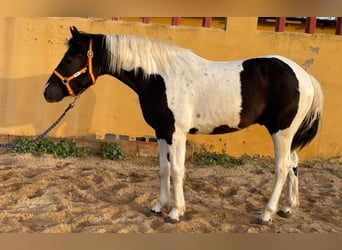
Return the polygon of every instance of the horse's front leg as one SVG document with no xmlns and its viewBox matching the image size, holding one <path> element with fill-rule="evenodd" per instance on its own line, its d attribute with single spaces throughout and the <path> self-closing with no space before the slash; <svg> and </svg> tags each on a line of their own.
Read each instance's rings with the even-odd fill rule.
<svg viewBox="0 0 342 250">
<path fill-rule="evenodd" d="M 169 146 L 166 141 L 167 140 L 161 139 L 159 140 L 158 141 L 159 152 L 160 164 L 160 192 L 158 201 L 156 203 L 151 210 L 152 215 L 156 215 L 160 216 L 162 215 L 162 211 L 161 211 L 163 207 L 169 208 L 170 190 L 170 167 L 169 150 Z"/>
<path fill-rule="evenodd" d="M 174 192 L 174 205 L 170 212 L 168 216 L 168 222 L 175 223 L 179 222 L 180 218 L 185 212 L 185 204 L 183 188 L 183 183 L 185 168 L 184 166 L 185 162 L 186 140 L 186 135 L 180 131 L 176 131 L 173 135 L 172 141 L 172 145 L 170 145 L 170 150 L 171 172 L 171 176 L 173 184 Z"/>
</svg>

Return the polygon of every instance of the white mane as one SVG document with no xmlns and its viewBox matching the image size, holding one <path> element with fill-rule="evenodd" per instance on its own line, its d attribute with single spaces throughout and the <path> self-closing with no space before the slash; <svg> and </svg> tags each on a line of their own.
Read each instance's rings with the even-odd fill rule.
<svg viewBox="0 0 342 250">
<path fill-rule="evenodd" d="M 180 60 L 184 60 L 190 55 L 184 56 L 184 54 L 190 54 L 194 55 L 190 50 L 184 49 L 170 44 L 164 43 L 147 38 L 128 35 L 107 35 L 106 38 L 107 48 L 109 48 L 111 55 L 109 64 L 113 72 L 118 72 L 122 69 L 130 71 L 132 70 L 136 71 L 140 67 L 144 70 L 145 75 L 154 74 L 168 74 L 176 70 Z"/>
</svg>

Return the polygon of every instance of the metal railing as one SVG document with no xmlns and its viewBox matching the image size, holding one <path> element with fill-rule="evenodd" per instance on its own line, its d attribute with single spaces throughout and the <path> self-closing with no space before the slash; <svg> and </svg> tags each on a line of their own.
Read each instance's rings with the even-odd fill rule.
<svg viewBox="0 0 342 250">
<path fill-rule="evenodd" d="M 296 17 L 298 18 L 292 17 L 259 17 L 259 24 L 261 19 L 265 22 L 273 22 L 275 23 L 274 27 L 274 31 L 277 32 L 282 32 L 286 31 L 286 26 L 289 25 L 296 25 L 305 24 L 304 32 L 308 34 L 315 34 L 316 32 L 317 27 L 328 27 L 332 29 L 335 29 L 335 35 L 342 35 L 342 17 Z"/>
<path fill-rule="evenodd" d="M 185 25 L 187 25 L 183 23 L 183 20 L 188 19 L 202 19 L 201 26 L 207 28 L 216 27 L 220 27 L 224 29 L 226 28 L 226 22 L 227 18 L 225 17 L 172 17 L 168 18 L 164 17 L 163 19 L 170 19 L 169 20 L 169 25 L 176 26 Z M 141 17 L 140 19 L 142 23 L 149 24 L 155 23 L 153 21 L 154 18 L 159 19 L 158 18 L 159 17 Z M 117 17 L 112 17 L 112 20 L 117 21 L 124 20 L 127 18 Z M 213 22 L 215 22 L 215 25 L 213 25 Z M 218 26 L 217 22 L 218 23 L 220 24 Z M 160 19 L 161 19 L 163 18 L 159 18 Z"/>
</svg>

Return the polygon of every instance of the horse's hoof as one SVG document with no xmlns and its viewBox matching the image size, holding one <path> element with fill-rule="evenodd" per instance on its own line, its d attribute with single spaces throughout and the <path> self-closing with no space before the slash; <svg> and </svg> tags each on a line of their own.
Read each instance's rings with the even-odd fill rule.
<svg viewBox="0 0 342 250">
<path fill-rule="evenodd" d="M 258 218 L 255 223 L 255 224 L 260 225 L 267 225 L 265 226 L 270 225 L 272 224 L 272 220 L 267 221 L 261 220 L 263 219 Z"/>
<path fill-rule="evenodd" d="M 281 210 L 279 210 L 277 214 L 279 214 L 277 215 L 283 218 L 290 218 L 292 214 L 289 212 L 285 212 Z"/>
<path fill-rule="evenodd" d="M 162 212 L 160 211 L 161 212 L 156 212 L 152 210 L 150 210 L 147 214 L 146 216 L 149 217 L 156 217 L 154 216 L 158 217 L 162 217 Z"/>
<path fill-rule="evenodd" d="M 174 219 L 168 216 L 165 220 L 166 223 L 176 224 L 179 223 L 179 219 Z"/>
</svg>

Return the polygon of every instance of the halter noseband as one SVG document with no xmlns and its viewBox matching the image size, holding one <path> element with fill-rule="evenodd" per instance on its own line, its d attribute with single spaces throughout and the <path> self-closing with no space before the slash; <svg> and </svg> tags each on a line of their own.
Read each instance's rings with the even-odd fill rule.
<svg viewBox="0 0 342 250">
<path fill-rule="evenodd" d="M 62 75 L 56 70 L 53 71 L 53 72 L 62 82 L 66 87 L 70 95 L 70 96 L 74 97 L 76 96 L 73 90 L 70 85 L 70 81 L 76 78 L 82 74 L 88 71 L 89 74 L 92 80 L 92 85 L 94 85 L 96 80 L 95 81 L 95 77 L 93 73 L 92 66 L 93 51 L 92 48 L 92 39 L 90 39 L 89 45 L 89 49 L 87 53 L 88 61 L 87 65 L 72 75 L 68 77 L 65 77 Z M 88 65 L 88 69 L 87 67 Z"/>
</svg>

